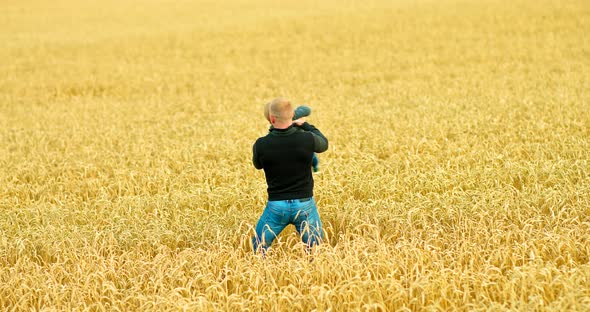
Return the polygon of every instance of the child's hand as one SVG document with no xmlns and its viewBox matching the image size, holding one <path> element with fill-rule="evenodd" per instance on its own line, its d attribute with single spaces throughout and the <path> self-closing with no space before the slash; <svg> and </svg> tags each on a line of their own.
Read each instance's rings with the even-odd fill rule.
<svg viewBox="0 0 590 312">
<path fill-rule="evenodd" d="M 294 124 L 298 126 L 302 126 L 301 125 L 306 122 L 306 118 L 304 117 L 297 119 L 293 121 L 293 125 Z"/>
</svg>

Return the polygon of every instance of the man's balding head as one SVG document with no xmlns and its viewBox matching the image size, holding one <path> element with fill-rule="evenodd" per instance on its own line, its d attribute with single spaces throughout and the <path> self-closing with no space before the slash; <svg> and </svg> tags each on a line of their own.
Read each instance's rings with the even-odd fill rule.
<svg viewBox="0 0 590 312">
<path fill-rule="evenodd" d="M 270 122 L 274 124 L 273 119 L 276 119 L 276 122 L 284 123 L 291 122 L 294 114 L 294 110 L 291 104 L 288 100 L 281 98 L 277 98 L 266 105 L 265 109 L 265 116 Z"/>
</svg>

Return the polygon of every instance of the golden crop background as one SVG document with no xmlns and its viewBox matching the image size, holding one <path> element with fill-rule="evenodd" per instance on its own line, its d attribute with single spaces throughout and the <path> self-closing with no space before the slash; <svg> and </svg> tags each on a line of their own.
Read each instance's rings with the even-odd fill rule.
<svg viewBox="0 0 590 312">
<path fill-rule="evenodd" d="M 551 1 L 455 0 L 290 1 L 262 0 L 200 1 L 1 1 L 0 7 L 0 310 L 345 310 L 590 310 L 590 41 L 590 4 L 584 0 Z M 309 259 L 292 228 L 282 233 L 266 260 L 252 254 L 249 240 L 267 197 L 264 176 L 251 165 L 251 144 L 268 129 L 262 114 L 263 104 L 278 95 L 312 106 L 310 120 L 330 139 L 330 149 L 320 156 L 321 173 L 315 176 L 315 192 L 328 240 Z"/>
</svg>

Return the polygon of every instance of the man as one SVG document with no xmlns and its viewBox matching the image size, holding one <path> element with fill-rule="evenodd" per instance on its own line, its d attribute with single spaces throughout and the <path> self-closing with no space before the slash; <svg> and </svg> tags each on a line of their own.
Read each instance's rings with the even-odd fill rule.
<svg viewBox="0 0 590 312">
<path fill-rule="evenodd" d="M 314 153 L 322 153 L 328 149 L 328 140 L 318 129 L 306 122 L 305 118 L 293 120 L 294 111 L 290 102 L 281 98 L 277 98 L 268 105 L 268 115 L 271 125 L 269 132 L 266 136 L 259 138 L 253 146 L 253 163 L 256 169 L 264 169 L 265 176 L 268 188 L 268 201 L 264 211 L 257 223 L 255 236 L 253 240 L 253 247 L 255 251 L 266 251 L 275 239 L 287 225 L 293 224 L 307 246 L 311 248 L 321 242 L 323 235 L 322 225 L 313 194 L 314 183 L 311 168 Z"/>
</svg>

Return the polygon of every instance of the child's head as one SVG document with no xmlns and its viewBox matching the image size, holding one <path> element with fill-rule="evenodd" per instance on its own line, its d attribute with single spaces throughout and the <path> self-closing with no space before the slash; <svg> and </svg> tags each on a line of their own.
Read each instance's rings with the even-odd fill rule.
<svg viewBox="0 0 590 312">
<path fill-rule="evenodd" d="M 265 104 L 264 109 L 264 115 L 266 119 L 270 124 L 270 107 L 272 103 L 273 102 L 269 102 Z"/>
</svg>

